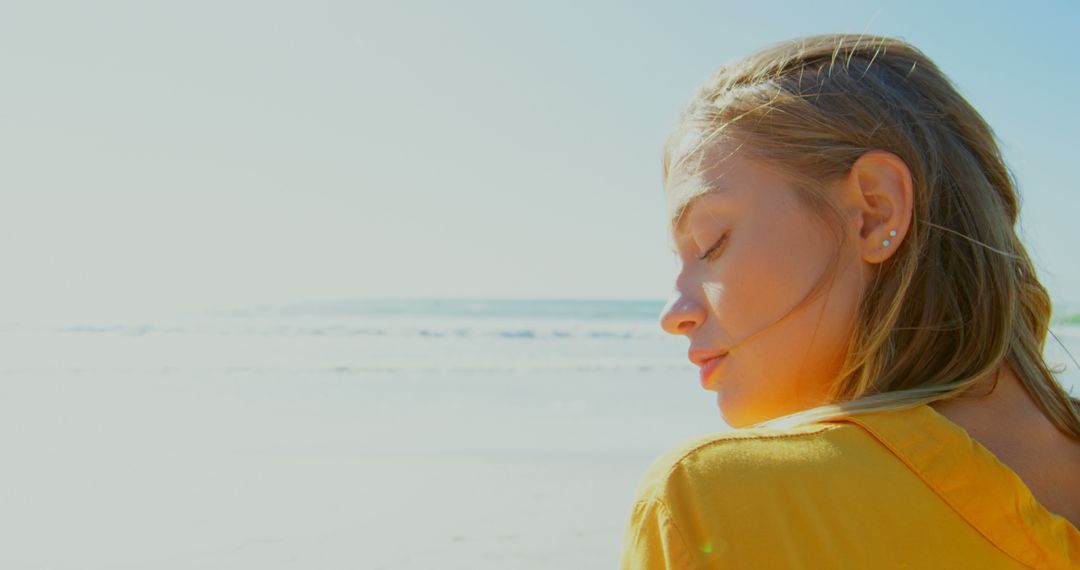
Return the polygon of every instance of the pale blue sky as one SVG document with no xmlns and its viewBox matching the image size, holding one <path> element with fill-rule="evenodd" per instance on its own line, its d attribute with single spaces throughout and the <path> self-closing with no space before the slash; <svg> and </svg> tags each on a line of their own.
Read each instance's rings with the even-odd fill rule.
<svg viewBox="0 0 1080 570">
<path fill-rule="evenodd" d="M 774 42 L 800 35 L 838 31 L 901 35 L 932 57 L 996 129 L 1023 193 L 1023 234 L 1052 293 L 1059 301 L 1080 302 L 1080 268 L 1076 248 L 1080 193 L 1077 181 L 1080 67 L 1075 39 L 1080 11 L 1073 2 L 1026 3 L 1024 8 L 992 8 L 988 2 L 567 2 L 188 2 L 5 2 L 0 11 L 0 69 L 4 69 L 0 229 L 0 285 L 8 317 L 44 316 L 75 319 L 114 312 L 128 314 L 338 298 L 402 296 L 665 298 L 676 267 L 668 249 L 658 157 L 663 137 L 701 80 L 718 65 Z"/>
</svg>

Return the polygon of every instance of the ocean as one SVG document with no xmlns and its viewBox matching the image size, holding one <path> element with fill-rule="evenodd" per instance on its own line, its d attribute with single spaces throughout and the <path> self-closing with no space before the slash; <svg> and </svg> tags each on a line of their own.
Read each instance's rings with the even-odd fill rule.
<svg viewBox="0 0 1080 570">
<path fill-rule="evenodd" d="M 368 569 L 614 567 L 636 480 L 659 453 L 681 439 L 724 429 L 713 395 L 699 388 L 696 368 L 686 360 L 687 340 L 661 332 L 657 320 L 663 301 L 527 300 L 345 300 L 243 308 L 141 320 L 3 325 L 2 397 L 0 401 L 0 529 L 6 538 L 0 568 L 253 568 L 364 568 Z M 1061 380 L 1076 393 L 1080 373 L 1051 337 L 1046 358 L 1067 367 Z M 1074 356 L 1080 358 L 1080 326 L 1063 322 L 1052 329 Z"/>
</svg>

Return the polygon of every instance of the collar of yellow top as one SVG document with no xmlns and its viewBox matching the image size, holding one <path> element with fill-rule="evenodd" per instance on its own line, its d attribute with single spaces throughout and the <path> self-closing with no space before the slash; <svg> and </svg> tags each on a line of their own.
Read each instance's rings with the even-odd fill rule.
<svg viewBox="0 0 1080 570">
<path fill-rule="evenodd" d="M 870 433 L 897 456 L 937 494 L 985 537 L 1013 558 L 1033 568 L 1080 568 L 1080 532 L 1063 517 L 1052 513 L 1037 501 L 1031 491 L 1015 472 L 960 427 L 927 404 L 898 411 L 855 414 L 830 421 L 855 423 Z"/>
</svg>

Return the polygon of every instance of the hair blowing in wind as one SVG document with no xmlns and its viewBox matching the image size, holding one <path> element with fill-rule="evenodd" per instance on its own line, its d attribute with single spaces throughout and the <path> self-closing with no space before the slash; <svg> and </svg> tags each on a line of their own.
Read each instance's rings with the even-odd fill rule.
<svg viewBox="0 0 1080 570">
<path fill-rule="evenodd" d="M 913 186 L 913 216 L 911 229 L 892 256 L 882 263 L 861 297 L 844 364 L 834 383 L 829 404 L 771 420 L 760 425 L 790 425 L 860 412 L 893 410 L 956 397 L 1007 361 L 1035 401 L 1064 432 L 1080 439 L 1080 402 L 1069 397 L 1042 356 L 1049 330 L 1052 304 L 1016 231 L 1020 197 L 991 128 L 927 56 L 899 38 L 834 34 L 807 37 L 773 46 L 716 70 L 694 97 L 665 146 L 663 156 L 664 177 L 687 164 L 699 164 L 707 148 L 720 142 L 737 144 L 740 152 L 778 167 L 795 182 L 799 198 L 824 220 L 833 220 L 838 243 L 843 243 L 842 215 L 827 194 L 827 183 L 847 174 L 855 160 L 868 151 L 884 150 L 899 156 L 910 169 Z M 696 141 L 689 149 L 679 143 L 688 139 Z"/>
</svg>

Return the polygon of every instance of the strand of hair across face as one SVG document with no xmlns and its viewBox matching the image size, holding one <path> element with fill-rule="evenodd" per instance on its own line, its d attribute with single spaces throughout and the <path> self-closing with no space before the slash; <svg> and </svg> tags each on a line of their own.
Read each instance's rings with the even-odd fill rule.
<svg viewBox="0 0 1080 570">
<path fill-rule="evenodd" d="M 808 293 L 790 309 L 772 322 L 760 328 L 744 338 L 728 347 L 727 353 L 733 352 L 738 347 L 742 346 L 752 338 L 765 331 L 777 325 L 794 314 L 805 305 L 808 305 L 814 292 L 818 290 L 821 283 L 829 272 L 827 267 L 816 280 Z"/>
</svg>

